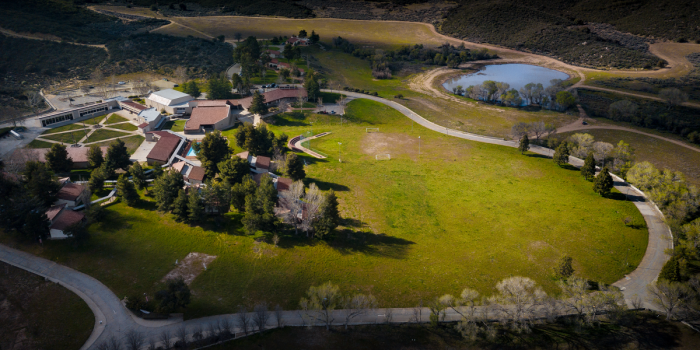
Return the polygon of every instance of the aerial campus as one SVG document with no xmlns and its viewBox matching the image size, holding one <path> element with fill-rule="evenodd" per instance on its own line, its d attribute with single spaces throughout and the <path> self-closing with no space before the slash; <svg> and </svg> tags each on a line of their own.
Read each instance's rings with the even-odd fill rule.
<svg viewBox="0 0 700 350">
<path fill-rule="evenodd" d="M 119 0 L 30 0 L 3 2 L 0 33 L 0 349 L 241 349 L 264 348 L 315 349 L 612 349 L 698 349 L 700 341 L 700 71 L 700 5 L 691 0 L 615 2 L 593 0 L 555 1 L 389 0 L 367 1 Z"/>
</svg>

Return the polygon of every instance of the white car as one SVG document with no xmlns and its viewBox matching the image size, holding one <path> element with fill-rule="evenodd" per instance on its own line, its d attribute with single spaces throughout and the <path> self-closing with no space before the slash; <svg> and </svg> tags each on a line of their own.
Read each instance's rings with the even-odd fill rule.
<svg viewBox="0 0 700 350">
<path fill-rule="evenodd" d="M 121 81 L 117 83 L 119 84 L 117 85 L 124 85 L 127 83 L 123 81 Z"/>
</svg>

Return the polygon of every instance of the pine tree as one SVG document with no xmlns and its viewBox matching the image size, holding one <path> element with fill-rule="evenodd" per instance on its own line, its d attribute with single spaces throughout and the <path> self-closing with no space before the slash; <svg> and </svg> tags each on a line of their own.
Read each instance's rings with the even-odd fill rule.
<svg viewBox="0 0 700 350">
<path fill-rule="evenodd" d="M 607 167 L 604 167 L 599 174 L 595 177 L 594 186 L 594 191 L 604 197 L 608 196 L 610 194 L 614 184 L 613 180 L 611 176 Z"/>
<path fill-rule="evenodd" d="M 203 215 L 204 209 L 201 197 L 199 191 L 191 187 L 188 202 L 188 221 L 191 223 L 195 223 L 200 221 Z"/>
<path fill-rule="evenodd" d="M 220 131 L 216 131 L 207 134 L 202 140 L 200 144 L 200 149 L 197 157 L 200 161 L 206 172 L 206 176 L 212 180 L 218 172 L 217 164 L 226 159 L 230 156 L 230 150 L 228 144 L 228 140 L 222 135 Z"/>
<path fill-rule="evenodd" d="M 527 135 L 523 135 L 523 136 L 520 140 L 518 150 L 521 151 L 521 154 L 525 154 L 523 153 L 530 149 L 529 140 L 529 139 Z"/>
<path fill-rule="evenodd" d="M 251 235 L 258 231 L 259 227 L 260 217 L 257 213 L 256 199 L 254 195 L 249 194 L 245 198 L 245 204 L 244 215 L 242 219 L 242 223 L 247 234 Z"/>
<path fill-rule="evenodd" d="M 261 115 L 268 113 L 268 109 L 266 105 L 265 104 L 265 97 L 257 91 L 255 91 L 253 97 L 249 111 L 254 114 L 258 114 Z"/>
<path fill-rule="evenodd" d="M 245 212 L 246 198 L 249 195 L 254 195 L 257 188 L 257 184 L 256 183 L 249 174 L 246 174 L 240 183 L 235 184 L 232 188 L 231 204 L 241 213 Z"/>
<path fill-rule="evenodd" d="M 166 212 L 172 210 L 172 205 L 177 196 L 180 189 L 182 189 L 184 185 L 184 181 L 181 173 L 171 168 L 170 170 L 164 173 L 153 181 L 154 186 L 152 191 L 154 194 L 159 211 Z"/>
<path fill-rule="evenodd" d="M 103 154 L 101 148 L 97 145 L 92 145 L 90 147 L 87 155 L 90 166 L 90 167 L 94 169 L 99 167 L 103 164 L 104 160 Z"/>
<path fill-rule="evenodd" d="M 340 218 L 337 198 L 332 188 L 325 196 L 324 201 L 319 210 L 319 217 L 313 224 L 315 234 L 318 238 L 322 239 L 331 233 L 338 225 Z"/>
<path fill-rule="evenodd" d="M 174 203 L 172 212 L 176 216 L 177 220 L 182 222 L 188 220 L 188 198 L 184 191 L 181 188 Z"/>
<path fill-rule="evenodd" d="M 301 160 L 295 153 L 290 153 L 287 157 L 285 168 L 286 168 L 286 175 L 294 181 L 302 180 L 306 176 L 304 166 Z"/>
<path fill-rule="evenodd" d="M 129 172 L 132 177 L 132 180 L 135 186 L 138 190 L 142 190 L 147 188 L 147 183 L 145 178 L 146 176 L 142 167 L 139 162 L 136 162 L 130 167 Z"/>
<path fill-rule="evenodd" d="M 27 188 L 29 193 L 40 200 L 44 206 L 49 207 L 56 201 L 58 192 L 60 190 L 60 186 L 54 177 L 54 174 L 42 163 L 38 163 L 37 167 L 32 171 L 31 176 L 27 184 Z"/>
<path fill-rule="evenodd" d="M 45 156 L 46 161 L 46 165 L 54 172 L 58 173 L 65 172 L 69 171 L 72 167 L 73 163 L 72 159 L 68 157 L 66 146 L 59 144 L 53 144 L 50 149 Z"/>
<path fill-rule="evenodd" d="M 139 196 L 135 189 L 134 184 L 130 181 L 129 181 L 125 175 L 121 175 L 117 182 L 117 193 L 116 191 L 117 196 L 121 198 L 129 206 L 134 206 L 137 202 L 139 200 Z"/>
<path fill-rule="evenodd" d="M 94 169 L 91 174 L 88 184 L 89 190 L 94 193 L 99 191 L 104 188 L 104 184 L 106 177 L 104 169 L 104 165 L 98 168 Z"/>
<path fill-rule="evenodd" d="M 570 153 L 568 145 L 566 142 L 562 142 L 556 149 L 554 154 L 553 156 L 553 160 L 557 165 L 561 166 L 568 163 Z"/>
<path fill-rule="evenodd" d="M 592 152 L 589 152 L 589 153 L 585 160 L 583 165 L 580 170 L 582 176 L 586 179 L 590 181 L 595 175 L 595 160 Z"/>
<path fill-rule="evenodd" d="M 247 159 L 243 159 L 239 157 L 235 156 L 219 163 L 218 165 L 220 177 L 227 183 L 232 186 L 242 181 L 245 175 L 250 173 L 250 165 Z"/>
<path fill-rule="evenodd" d="M 113 141 L 108 148 L 106 157 L 105 161 L 111 169 L 127 169 L 131 163 L 129 154 L 124 142 L 120 139 L 116 139 L 118 140 Z"/>
<path fill-rule="evenodd" d="M 260 213 L 259 225 L 259 229 L 267 231 L 272 231 L 275 227 L 277 220 L 274 211 L 277 201 L 277 192 L 275 188 L 271 177 L 267 175 L 263 175 L 260 184 L 256 190 L 255 196 L 256 206 L 256 213 Z"/>
</svg>

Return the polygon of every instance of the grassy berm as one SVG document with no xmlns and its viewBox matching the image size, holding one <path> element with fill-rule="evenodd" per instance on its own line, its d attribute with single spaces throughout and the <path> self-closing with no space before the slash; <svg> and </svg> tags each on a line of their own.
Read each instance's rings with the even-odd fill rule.
<svg viewBox="0 0 700 350">
<path fill-rule="evenodd" d="M 648 234 L 643 219 L 632 203 L 624 201 L 624 194 L 603 199 L 592 191 L 592 184 L 582 179 L 576 170 L 558 168 L 552 161 L 532 154 L 521 155 L 517 150 L 461 140 L 425 130 L 391 108 L 368 100 L 351 101 L 341 127 L 338 116 L 318 115 L 293 116 L 285 114 L 276 118 L 271 128 L 275 133 L 285 132 L 291 137 L 307 131 L 332 133 L 311 142 L 310 147 L 330 156 L 321 160 L 306 157 L 307 184 L 316 183 L 322 190 L 334 189 L 338 193 L 343 220 L 336 233 L 325 241 L 312 240 L 291 230 L 275 232 L 282 238 L 276 247 L 272 242 L 273 232 L 247 236 L 240 225 L 241 215 L 236 211 L 194 226 L 176 222 L 171 214 L 157 213 L 153 198 L 143 195 L 141 203 L 133 208 L 118 202 L 107 207 L 105 220 L 90 227 L 91 241 L 84 247 L 75 249 L 71 242 L 47 242 L 44 247 L 24 246 L 26 250 L 94 276 L 111 288 L 121 298 L 132 293 L 153 293 L 161 287 L 164 276 L 192 251 L 218 256 L 192 283 L 193 298 L 185 318 L 234 312 L 240 304 L 251 305 L 260 300 L 294 310 L 310 286 L 330 281 L 339 285 L 344 292 L 359 291 L 375 295 L 381 307 L 409 307 L 446 293 L 458 294 L 467 285 L 489 296 L 498 280 L 515 274 L 533 278 L 550 293 L 558 293 L 551 267 L 564 254 L 572 255 L 577 275 L 611 284 L 635 268 L 645 252 Z M 376 154 L 391 154 L 391 160 L 376 161 Z M 365 133 L 367 128 L 380 128 L 378 133 Z M 623 224 L 626 217 L 632 218 L 632 225 Z M 232 139 L 234 130 L 224 132 Z"/>
</svg>

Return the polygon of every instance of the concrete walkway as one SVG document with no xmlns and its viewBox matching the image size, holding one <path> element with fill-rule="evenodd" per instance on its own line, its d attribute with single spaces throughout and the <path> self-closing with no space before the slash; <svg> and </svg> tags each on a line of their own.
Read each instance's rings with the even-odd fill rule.
<svg viewBox="0 0 700 350">
<path fill-rule="evenodd" d="M 234 324 L 235 315 L 218 315 L 180 322 L 176 320 L 150 321 L 134 318 L 110 289 L 95 279 L 85 274 L 36 256 L 4 246 L 0 244 L 0 260 L 59 283 L 80 296 L 88 305 L 95 315 L 95 326 L 91 335 L 86 343 L 81 349 L 95 349 L 98 345 L 113 337 L 123 341 L 127 332 L 135 329 L 149 338 L 156 338 L 164 331 L 169 332 L 175 341 L 178 328 L 185 327 L 188 339 L 192 339 L 192 335 L 201 328 L 207 329 L 209 324 L 216 324 L 224 320 Z M 672 247 L 669 228 L 663 223 L 663 217 L 654 204 L 648 201 L 642 193 L 616 178 L 615 187 L 623 193 L 628 193 L 644 217 L 649 228 L 649 244 L 645 255 L 636 270 L 629 275 L 613 284 L 622 289 L 628 304 L 636 296 L 644 298 L 646 294 L 646 286 L 655 280 L 661 268 L 667 259 L 664 249 Z M 335 92 L 358 98 L 367 98 L 393 107 L 417 123 L 435 131 L 459 138 L 511 147 L 518 147 L 516 142 L 467 133 L 442 127 L 423 118 L 396 102 L 363 94 L 329 90 L 324 92 Z M 350 324 L 372 324 L 384 322 L 402 323 L 416 321 L 416 313 L 421 315 L 418 321 L 427 322 L 430 312 L 427 308 L 394 308 L 370 310 L 367 314 L 353 319 Z M 304 311 L 282 311 L 281 318 L 286 326 L 302 326 L 310 324 L 308 317 L 304 317 Z M 533 145 L 531 152 L 551 156 L 554 151 Z M 336 325 L 342 324 L 345 310 L 336 310 L 333 315 Z M 460 320 L 460 315 L 453 310 L 447 310 L 445 320 Z M 584 161 L 571 157 L 569 162 L 575 166 L 581 166 Z M 276 324 L 275 318 L 272 314 L 269 325 Z M 646 308 L 654 307 L 644 300 Z M 233 331 L 240 332 L 240 328 Z"/>
</svg>

